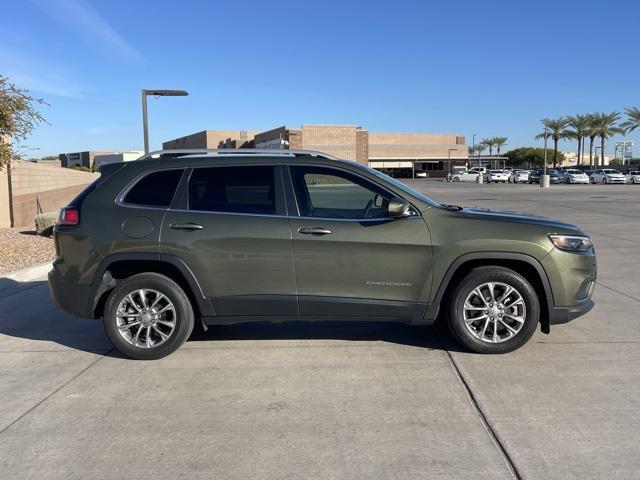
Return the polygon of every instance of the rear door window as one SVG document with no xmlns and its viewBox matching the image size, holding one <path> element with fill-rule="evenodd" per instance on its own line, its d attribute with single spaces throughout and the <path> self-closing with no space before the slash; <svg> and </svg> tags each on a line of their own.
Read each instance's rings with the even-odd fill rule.
<svg viewBox="0 0 640 480">
<path fill-rule="evenodd" d="M 189 210 L 216 212 L 272 215 L 276 213 L 275 194 L 275 179 L 273 166 L 235 166 L 231 167 L 210 167 L 194 169 L 189 180 Z"/>
<path fill-rule="evenodd" d="M 164 208 L 169 207 L 183 171 L 183 169 L 176 169 L 174 170 L 164 170 L 151 173 L 145 176 L 134 185 L 127 193 L 124 198 L 124 202 L 128 204 Z"/>
</svg>

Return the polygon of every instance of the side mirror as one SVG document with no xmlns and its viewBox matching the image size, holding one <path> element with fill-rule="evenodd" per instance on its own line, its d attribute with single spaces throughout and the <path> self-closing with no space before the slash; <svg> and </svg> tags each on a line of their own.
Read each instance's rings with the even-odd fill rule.
<svg viewBox="0 0 640 480">
<path fill-rule="evenodd" d="M 400 198 L 394 197 L 389 200 L 387 213 L 388 217 L 397 218 L 408 217 L 413 215 L 410 203 L 405 200 Z"/>
</svg>

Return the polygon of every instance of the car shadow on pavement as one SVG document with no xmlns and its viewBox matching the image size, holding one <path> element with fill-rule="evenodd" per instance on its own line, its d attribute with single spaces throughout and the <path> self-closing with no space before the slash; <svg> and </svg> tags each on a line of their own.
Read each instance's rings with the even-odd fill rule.
<svg viewBox="0 0 640 480">
<path fill-rule="evenodd" d="M 379 341 L 429 349 L 462 351 L 460 346 L 451 338 L 449 332 L 441 326 L 416 326 L 393 322 L 335 321 L 317 321 L 311 322 L 293 321 L 278 323 L 263 323 L 257 322 L 228 325 L 217 325 L 209 326 L 206 332 L 201 328 L 195 328 L 188 342 L 196 342 L 218 340 L 339 340 L 358 342 L 370 342 Z"/>
<path fill-rule="evenodd" d="M 7 351 L 59 350 L 61 346 L 83 351 L 102 353 L 109 351 L 112 347 L 104 332 L 102 324 L 99 320 L 83 319 L 74 317 L 59 311 L 52 303 L 46 281 L 17 282 L 6 278 L 0 278 L 0 350 Z"/>
<path fill-rule="evenodd" d="M 379 341 L 429 349 L 450 350 L 458 351 L 460 347 L 450 336 L 447 329 L 440 326 L 429 327 L 390 322 L 335 321 L 310 322 L 292 321 L 277 323 L 257 322 L 209 326 L 206 333 L 198 321 L 188 342 L 208 342 L 236 340 L 340 340 L 356 342 L 370 342 Z M 22 282 L 1 278 L 0 286 L 0 351 L 4 342 L 1 336 L 47 343 L 51 342 L 73 349 L 95 352 L 109 351 L 112 347 L 104 332 L 101 320 L 77 318 L 59 311 L 52 303 L 45 281 Z M 27 347 L 19 342 L 10 349 Z"/>
</svg>

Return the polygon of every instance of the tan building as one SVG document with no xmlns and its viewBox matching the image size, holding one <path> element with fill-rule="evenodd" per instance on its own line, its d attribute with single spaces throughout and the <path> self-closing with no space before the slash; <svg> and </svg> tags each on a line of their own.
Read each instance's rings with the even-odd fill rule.
<svg viewBox="0 0 640 480">
<path fill-rule="evenodd" d="M 254 132 L 238 130 L 205 130 L 186 136 L 177 138 L 163 143 L 163 149 L 197 149 L 201 148 L 206 149 L 229 148 L 253 148 Z"/>
<path fill-rule="evenodd" d="M 319 151 L 345 159 L 359 162 L 366 165 L 368 161 L 368 130 L 352 125 L 304 125 L 299 129 L 292 129 L 284 126 L 255 135 L 255 148 L 276 149 L 298 149 Z"/>
<path fill-rule="evenodd" d="M 355 125 L 305 125 L 300 128 L 279 127 L 260 133 L 237 131 L 221 131 L 207 130 L 163 143 L 163 149 L 194 148 L 242 148 L 318 150 L 345 159 L 361 163 L 399 177 L 410 177 L 423 170 L 431 177 L 443 177 L 454 165 L 466 165 L 468 158 L 468 149 L 465 143 L 465 137 L 453 134 L 407 133 L 374 133 Z"/>
<path fill-rule="evenodd" d="M 410 171 L 412 175 L 417 171 L 426 171 L 430 176 L 441 177 L 453 166 L 466 164 L 468 160 L 468 149 L 465 143 L 465 137 L 452 134 L 406 133 L 373 133 L 369 133 L 369 166 L 387 172 L 406 176 Z"/>
</svg>

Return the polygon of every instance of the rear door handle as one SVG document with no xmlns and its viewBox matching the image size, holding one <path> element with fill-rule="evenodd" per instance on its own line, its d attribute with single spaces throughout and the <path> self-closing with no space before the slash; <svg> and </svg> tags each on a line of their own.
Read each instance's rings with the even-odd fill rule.
<svg viewBox="0 0 640 480">
<path fill-rule="evenodd" d="M 302 227 L 298 229 L 299 234 L 321 235 L 325 235 L 332 234 L 332 231 L 328 229 L 320 227 Z"/>
<path fill-rule="evenodd" d="M 204 229 L 204 226 L 198 224 L 192 223 L 175 223 L 177 224 L 172 224 L 171 223 L 170 228 L 177 230 L 200 230 Z"/>
</svg>

